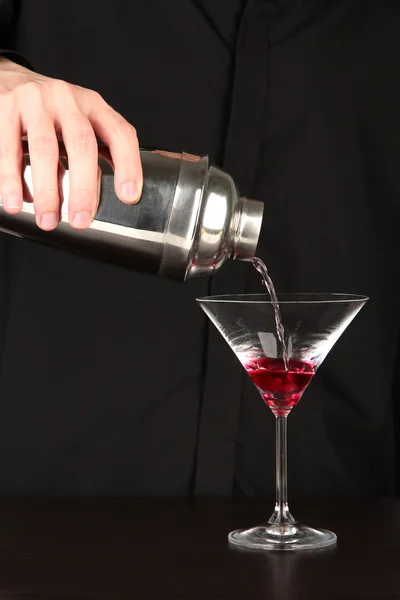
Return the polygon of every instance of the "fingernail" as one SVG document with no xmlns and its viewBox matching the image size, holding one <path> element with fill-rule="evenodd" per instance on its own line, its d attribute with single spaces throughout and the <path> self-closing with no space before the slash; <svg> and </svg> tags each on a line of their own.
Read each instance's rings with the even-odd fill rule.
<svg viewBox="0 0 400 600">
<path fill-rule="evenodd" d="M 92 218 L 91 214 L 87 211 L 83 211 L 76 213 L 73 217 L 72 221 L 72 225 L 77 228 L 87 228 L 91 224 Z"/>
<path fill-rule="evenodd" d="M 133 202 L 137 200 L 138 198 L 138 187 L 136 183 L 137 182 L 131 181 L 132 182 L 127 182 L 121 185 L 121 199 L 127 202 Z"/>
<path fill-rule="evenodd" d="M 40 224 L 41 228 L 48 230 L 53 229 L 57 226 L 58 222 L 58 218 L 56 213 L 54 212 L 47 212 L 42 215 L 42 216 L 40 220 Z"/>
<path fill-rule="evenodd" d="M 21 200 L 20 196 L 16 193 L 8 193 L 10 194 L 6 194 L 3 198 L 3 204 L 5 208 L 9 210 L 13 210 L 21 208 Z"/>
</svg>

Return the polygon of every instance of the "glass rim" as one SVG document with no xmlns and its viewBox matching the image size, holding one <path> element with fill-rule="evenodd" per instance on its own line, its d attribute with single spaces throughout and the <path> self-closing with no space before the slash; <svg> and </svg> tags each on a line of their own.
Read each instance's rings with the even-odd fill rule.
<svg viewBox="0 0 400 600">
<path fill-rule="evenodd" d="M 278 304 L 335 304 L 355 302 L 365 302 L 369 300 L 368 296 L 357 294 L 329 293 L 287 293 L 277 294 Z M 196 298 L 196 301 L 200 303 L 207 303 L 258 304 L 273 304 L 269 293 L 256 293 L 254 294 L 231 294 L 208 296 Z"/>
</svg>

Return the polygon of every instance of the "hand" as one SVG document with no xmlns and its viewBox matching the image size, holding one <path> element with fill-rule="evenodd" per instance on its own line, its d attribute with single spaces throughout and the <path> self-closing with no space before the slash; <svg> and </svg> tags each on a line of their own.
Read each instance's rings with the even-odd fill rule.
<svg viewBox="0 0 400 600">
<path fill-rule="evenodd" d="M 59 222 L 60 208 L 57 174 L 59 156 L 57 134 L 61 133 L 68 155 L 70 175 L 69 222 L 76 229 L 86 229 L 96 214 L 98 198 L 98 148 L 95 134 L 109 147 L 115 170 L 115 192 L 123 202 L 134 203 L 139 200 L 142 189 L 143 178 L 137 136 L 134 127 L 108 105 L 98 93 L 66 82 L 37 74 L 0 56 L 0 195 L 7 213 L 16 214 L 21 211 L 23 198 L 22 177 L 22 152 L 21 137 L 26 135 L 28 140 L 34 193 L 34 205 L 37 225 L 45 230 L 53 230 Z"/>
</svg>

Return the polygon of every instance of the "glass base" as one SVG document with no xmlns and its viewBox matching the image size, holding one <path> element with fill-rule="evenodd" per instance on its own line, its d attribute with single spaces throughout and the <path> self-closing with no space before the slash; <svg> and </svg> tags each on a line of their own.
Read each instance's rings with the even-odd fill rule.
<svg viewBox="0 0 400 600">
<path fill-rule="evenodd" d="M 239 547 L 263 550 L 309 550 L 327 547 L 336 544 L 337 538 L 336 534 L 328 530 L 322 529 L 316 529 L 296 523 L 292 523 L 284 524 L 279 523 L 275 524 L 268 524 L 245 530 L 241 528 L 230 533 L 228 537 L 229 543 Z"/>
</svg>

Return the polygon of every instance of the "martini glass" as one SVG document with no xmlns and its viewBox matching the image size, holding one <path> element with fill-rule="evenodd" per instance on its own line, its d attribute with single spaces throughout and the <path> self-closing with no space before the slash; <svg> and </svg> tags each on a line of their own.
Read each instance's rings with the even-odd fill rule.
<svg viewBox="0 0 400 600">
<path fill-rule="evenodd" d="M 332 347 L 368 299 L 364 296 L 336 294 L 280 294 L 278 299 L 284 333 L 283 344 L 276 332 L 276 303 L 272 302 L 269 294 L 249 294 L 206 297 L 198 299 L 199 304 L 230 346 L 252 380 L 264 401 L 274 414 L 276 421 L 276 504 L 272 515 L 267 523 L 248 529 L 235 530 L 229 534 L 229 543 L 246 548 L 273 550 L 293 550 L 323 548 L 336 543 L 336 535 L 331 531 L 312 528 L 296 522 L 289 509 L 287 494 L 287 417 L 299 401 L 318 368 Z M 285 369 L 284 354 L 286 350 L 287 370 Z"/>
</svg>

